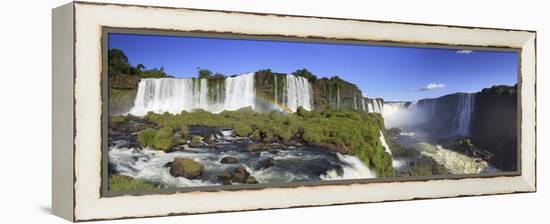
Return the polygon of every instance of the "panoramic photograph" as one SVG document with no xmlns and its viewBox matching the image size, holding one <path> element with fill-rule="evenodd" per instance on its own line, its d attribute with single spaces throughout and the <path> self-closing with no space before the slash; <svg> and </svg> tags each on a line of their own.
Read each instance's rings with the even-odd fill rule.
<svg viewBox="0 0 550 224">
<path fill-rule="evenodd" d="M 490 49 L 456 49 L 428 46 L 391 46 L 349 43 L 307 42 L 145 34 L 109 33 L 107 40 L 106 64 L 107 94 L 107 160 L 106 175 L 109 191 L 138 190 L 215 186 L 296 183 L 329 183 L 336 180 L 434 178 L 465 175 L 494 175 L 518 171 L 518 52 Z"/>
</svg>

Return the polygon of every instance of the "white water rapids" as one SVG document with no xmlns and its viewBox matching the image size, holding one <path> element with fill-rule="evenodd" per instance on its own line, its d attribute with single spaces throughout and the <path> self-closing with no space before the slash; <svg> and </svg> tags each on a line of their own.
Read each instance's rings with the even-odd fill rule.
<svg viewBox="0 0 550 224">
<path fill-rule="evenodd" d="M 185 150 L 167 153 L 149 148 L 141 149 L 131 148 L 125 140 L 118 141 L 109 147 L 109 170 L 118 174 L 144 180 L 148 182 L 160 184 L 164 187 L 178 187 L 201 186 L 222 185 L 217 176 L 225 171 L 232 170 L 242 165 L 259 183 L 278 183 L 308 181 L 366 178 L 376 178 L 376 174 L 361 162 L 358 157 L 331 152 L 327 150 L 308 146 L 299 146 L 295 148 L 283 150 L 279 149 L 273 149 L 256 152 L 248 152 L 244 144 L 250 143 L 248 138 L 234 137 L 232 130 L 224 130 L 220 135 L 216 135 L 217 148 L 190 148 L 185 145 Z M 175 177 L 169 174 L 170 167 L 164 166 L 178 157 L 190 158 L 204 166 L 203 175 L 198 179 L 187 179 L 183 177 Z M 238 158 L 239 164 L 221 164 L 221 159 L 228 156 Z M 274 165 L 263 169 L 261 163 L 269 158 L 274 160 Z"/>
</svg>

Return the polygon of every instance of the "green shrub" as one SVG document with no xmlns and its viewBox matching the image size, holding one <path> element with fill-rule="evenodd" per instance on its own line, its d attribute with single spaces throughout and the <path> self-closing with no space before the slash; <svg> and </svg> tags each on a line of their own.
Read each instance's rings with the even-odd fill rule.
<svg viewBox="0 0 550 224">
<path fill-rule="evenodd" d="M 159 129 L 156 134 L 154 138 L 153 148 L 165 151 L 171 148 L 172 146 L 172 140 L 173 132 L 172 128 L 166 127 L 162 127 L 164 128 Z"/>
<path fill-rule="evenodd" d="M 190 144 L 195 145 L 200 144 L 201 138 L 199 136 L 193 135 L 191 139 Z"/>
<path fill-rule="evenodd" d="M 323 134 L 320 128 L 314 127 L 306 127 L 305 129 L 304 127 L 304 132 L 302 136 L 304 140 L 308 143 L 313 144 L 319 143 L 321 142 L 323 138 Z"/>
<path fill-rule="evenodd" d="M 111 175 L 108 179 L 108 187 L 110 191 L 129 190 L 150 190 L 155 188 L 156 186 L 154 184 L 143 181 L 144 180 L 135 179 L 131 177 L 120 175 Z"/>
<path fill-rule="evenodd" d="M 156 129 L 148 128 L 139 132 L 137 137 L 138 139 L 138 143 L 143 147 L 153 147 L 153 145 L 154 139 L 157 133 Z"/>
<path fill-rule="evenodd" d="M 127 117 L 122 115 L 118 115 L 114 116 L 110 116 L 109 119 L 110 117 L 110 122 L 115 123 L 121 123 L 126 121 Z"/>
<path fill-rule="evenodd" d="M 243 123 L 235 123 L 233 126 L 233 128 L 235 132 L 236 135 L 240 137 L 245 137 L 250 136 L 250 135 L 252 132 L 252 128 L 250 125 Z"/>
</svg>

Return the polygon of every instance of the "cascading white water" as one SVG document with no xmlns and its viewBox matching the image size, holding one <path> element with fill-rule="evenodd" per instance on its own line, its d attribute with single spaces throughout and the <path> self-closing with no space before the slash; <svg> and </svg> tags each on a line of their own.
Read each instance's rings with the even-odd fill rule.
<svg viewBox="0 0 550 224">
<path fill-rule="evenodd" d="M 474 109 L 475 99 L 476 94 L 465 94 L 459 96 L 457 112 L 454 125 L 456 134 L 460 136 L 469 136 L 470 132 L 470 125 L 471 115 Z"/>
<path fill-rule="evenodd" d="M 340 109 L 340 90 L 338 86 L 337 89 L 337 109 Z"/>
<path fill-rule="evenodd" d="M 248 74 L 239 75 L 234 77 L 226 78 L 225 81 L 225 97 L 224 110 L 236 110 L 245 107 L 252 107 L 254 110 L 255 102 L 254 73 L 246 73 Z"/>
<path fill-rule="evenodd" d="M 386 153 L 390 154 L 391 156 L 392 154 L 391 149 L 389 147 L 385 139 L 385 137 L 382 131 L 380 129 L 379 134 L 380 132 L 379 140 L 381 141 L 382 145 L 384 148 Z"/>
<path fill-rule="evenodd" d="M 349 164 L 342 166 L 342 171 L 341 176 L 337 170 L 330 170 L 320 176 L 321 180 L 326 180 L 349 179 L 355 179 L 372 178 L 376 178 L 376 173 L 370 169 L 358 158 L 354 156 L 344 155 L 338 153 L 337 156 L 339 159 Z"/>
<path fill-rule="evenodd" d="M 392 116 L 394 114 L 407 109 L 407 102 L 385 102 L 383 105 L 383 107 L 382 114 L 384 118 Z"/>
<path fill-rule="evenodd" d="M 367 111 L 367 109 L 365 103 L 365 98 L 363 97 L 361 98 L 362 106 L 362 111 Z"/>
<path fill-rule="evenodd" d="M 194 109 L 203 109 L 214 113 L 218 113 L 224 110 L 235 110 L 245 107 L 250 107 L 254 108 L 255 102 L 254 77 L 254 72 L 226 78 L 224 82 L 225 89 L 223 94 L 218 82 L 216 83 L 215 90 L 216 98 L 211 101 L 208 96 L 209 90 L 209 80 L 205 79 L 187 78 L 153 78 L 143 79 L 139 82 L 137 95 L 135 99 L 134 104 L 129 113 L 138 116 L 143 116 L 149 112 L 161 113 L 168 112 L 174 114 L 180 113 L 182 111 L 190 111 Z"/>
<path fill-rule="evenodd" d="M 286 75 L 286 100 L 284 103 L 285 107 L 294 112 L 296 111 L 298 107 L 302 106 L 305 110 L 313 110 L 312 98 L 313 100 L 312 93 L 312 88 L 310 84 L 306 78 L 293 75 Z"/>
<path fill-rule="evenodd" d="M 367 105 L 366 111 L 370 113 L 378 113 L 382 114 L 383 110 L 383 100 L 381 99 L 368 99 L 367 97 L 366 101 Z"/>
</svg>

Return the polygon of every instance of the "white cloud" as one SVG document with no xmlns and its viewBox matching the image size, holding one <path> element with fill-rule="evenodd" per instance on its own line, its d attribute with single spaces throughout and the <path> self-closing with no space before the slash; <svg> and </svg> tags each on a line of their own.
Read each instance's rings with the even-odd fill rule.
<svg viewBox="0 0 550 224">
<path fill-rule="evenodd" d="M 439 83 L 431 83 L 427 85 L 426 86 L 421 88 L 421 89 L 418 90 L 420 91 L 430 91 L 442 88 L 446 86 L 445 84 Z"/>
<path fill-rule="evenodd" d="M 469 55 L 469 54 L 473 53 L 473 50 L 466 50 L 462 49 L 464 50 L 457 50 L 456 53 L 459 54 Z"/>
</svg>

